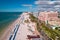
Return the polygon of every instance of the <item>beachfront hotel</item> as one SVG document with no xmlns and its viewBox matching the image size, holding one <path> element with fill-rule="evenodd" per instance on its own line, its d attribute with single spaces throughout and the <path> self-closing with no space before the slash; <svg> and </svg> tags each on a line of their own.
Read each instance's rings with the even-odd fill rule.
<svg viewBox="0 0 60 40">
<path fill-rule="evenodd" d="M 56 12 L 50 11 L 52 12 L 48 12 L 44 11 L 46 12 L 40 12 L 38 18 L 40 19 L 38 20 L 44 21 L 48 20 L 55 19 L 58 17 L 58 13 Z"/>
<path fill-rule="evenodd" d="M 56 25 L 60 26 L 60 18 L 58 18 L 58 12 L 56 11 L 57 12 L 49 11 L 51 12 L 44 11 L 46 12 L 40 12 L 38 18 L 39 20 L 43 21 L 47 24 L 48 23 L 51 25 L 55 25 L 56 27 Z M 54 26 L 53 29 L 55 28 Z"/>
</svg>

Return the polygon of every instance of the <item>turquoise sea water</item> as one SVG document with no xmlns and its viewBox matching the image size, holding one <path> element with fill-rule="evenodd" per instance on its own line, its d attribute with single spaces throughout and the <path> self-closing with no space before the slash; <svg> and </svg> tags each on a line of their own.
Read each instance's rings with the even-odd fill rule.
<svg viewBox="0 0 60 40">
<path fill-rule="evenodd" d="M 11 23 L 18 18 L 21 13 L 22 15 L 22 12 L 0 12 L 0 31 L 1 31 L 5 28 Z"/>
</svg>

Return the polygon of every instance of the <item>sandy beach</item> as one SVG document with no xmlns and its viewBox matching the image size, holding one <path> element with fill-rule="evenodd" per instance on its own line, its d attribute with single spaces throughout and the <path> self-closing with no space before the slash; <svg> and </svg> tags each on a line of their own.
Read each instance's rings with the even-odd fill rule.
<svg viewBox="0 0 60 40">
<path fill-rule="evenodd" d="M 0 40 L 8 40 L 9 37 L 11 33 L 15 27 L 15 25 L 19 23 L 20 21 L 20 17 L 16 20 L 5 29 L 3 33 L 0 37 Z"/>
<path fill-rule="evenodd" d="M 30 21 L 30 18 L 29 18 L 30 16 L 28 15 L 28 13 L 24 13 L 16 20 L 13 23 L 9 25 L 9 27 L 5 31 L 1 38 L 0 38 L 0 40 L 28 40 L 28 38 L 27 35 L 32 35 L 32 36 L 36 36 L 37 34 L 35 33 L 35 26 L 36 26 L 36 24 Z M 26 23 L 25 20 L 27 20 L 28 19 L 29 20 L 29 23 Z M 19 27 L 15 25 L 19 25 Z M 14 31 L 14 29 L 16 30 Z M 11 37 L 12 34 L 12 37 Z M 18 27 L 18 28 L 17 27 Z M 16 28 L 16 29 L 15 28 Z M 18 29 L 18 30 L 17 30 Z"/>
</svg>

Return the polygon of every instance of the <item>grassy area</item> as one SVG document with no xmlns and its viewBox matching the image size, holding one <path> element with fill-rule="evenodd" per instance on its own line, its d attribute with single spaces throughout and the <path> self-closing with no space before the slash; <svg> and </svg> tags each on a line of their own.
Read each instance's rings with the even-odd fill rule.
<svg viewBox="0 0 60 40">
<path fill-rule="evenodd" d="M 55 30 L 57 29 L 53 30 L 59 35 L 60 35 L 60 30 Z"/>
<path fill-rule="evenodd" d="M 40 30 L 39 23 L 38 22 L 38 18 L 34 17 L 33 14 L 32 15 L 31 13 L 29 19 L 30 17 L 31 21 L 36 23 L 37 29 L 39 32 Z"/>
<path fill-rule="evenodd" d="M 51 39 L 56 40 L 57 37 L 59 37 L 59 39 L 57 40 L 60 40 L 60 36 L 60 35 L 56 33 L 56 32 L 51 29 L 50 29 L 43 24 L 40 26 L 42 26 L 41 30 L 42 28 L 47 35 L 47 37 L 48 35 Z"/>
<path fill-rule="evenodd" d="M 37 18 L 32 15 L 34 14 L 28 14 L 30 15 L 29 19 L 30 18 L 32 22 L 37 22 L 38 19 Z"/>
<path fill-rule="evenodd" d="M 58 36 L 59 37 L 58 40 L 60 40 L 60 33 L 59 34 L 57 30 L 49 29 L 45 23 L 41 23 L 39 22 L 40 23 L 40 29 L 42 29 L 47 34 L 48 37 L 50 37 L 51 39 L 56 40 Z M 41 26 L 43 26 L 41 27 Z M 39 28 L 38 29 L 39 29 Z M 39 31 L 39 30 L 38 30 Z"/>
<path fill-rule="evenodd" d="M 29 23 L 29 20 L 28 19 L 23 22 L 28 23 Z"/>
</svg>

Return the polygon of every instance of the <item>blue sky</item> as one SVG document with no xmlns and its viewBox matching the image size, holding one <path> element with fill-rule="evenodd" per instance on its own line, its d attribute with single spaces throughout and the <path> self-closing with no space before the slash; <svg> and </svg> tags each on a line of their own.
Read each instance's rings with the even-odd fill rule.
<svg viewBox="0 0 60 40">
<path fill-rule="evenodd" d="M 42 10 L 40 11 L 48 9 L 47 10 L 49 9 L 50 10 L 58 10 L 59 12 L 60 6 L 60 1 L 58 0 L 0 0 L 0 12 L 16 12 L 29 11 L 35 11 Z"/>
</svg>

